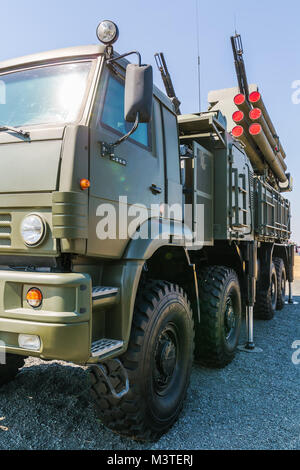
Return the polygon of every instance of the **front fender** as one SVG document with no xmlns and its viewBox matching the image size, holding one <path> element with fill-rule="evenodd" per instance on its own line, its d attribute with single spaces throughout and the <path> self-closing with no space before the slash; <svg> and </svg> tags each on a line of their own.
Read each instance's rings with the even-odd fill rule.
<svg viewBox="0 0 300 470">
<path fill-rule="evenodd" d="M 154 219 L 145 222 L 140 228 L 139 232 L 133 235 L 128 245 L 122 261 L 120 261 L 118 278 L 123 280 L 120 282 L 121 290 L 121 302 L 115 309 L 115 313 L 118 319 L 116 325 L 122 325 L 122 339 L 128 344 L 131 328 L 136 296 L 140 280 L 143 267 L 146 260 L 150 259 L 157 250 L 164 246 L 186 246 L 192 238 L 192 231 L 180 222 Z M 138 237 L 135 235 L 146 234 L 145 230 L 149 228 L 152 223 L 152 233 L 160 235 L 155 238 L 144 238 Z"/>
<path fill-rule="evenodd" d="M 124 259 L 129 260 L 149 260 L 158 249 L 164 246 L 179 246 L 188 247 L 191 243 L 193 236 L 189 227 L 177 221 L 158 219 L 151 219 L 142 224 L 138 232 L 133 234 L 125 252 Z"/>
</svg>

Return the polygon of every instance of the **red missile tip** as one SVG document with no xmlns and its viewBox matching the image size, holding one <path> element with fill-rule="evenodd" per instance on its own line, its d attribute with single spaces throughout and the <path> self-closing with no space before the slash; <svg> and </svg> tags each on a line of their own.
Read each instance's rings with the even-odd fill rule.
<svg viewBox="0 0 300 470">
<path fill-rule="evenodd" d="M 250 119 L 254 121 L 260 118 L 261 118 L 262 114 L 262 112 L 259 108 L 255 108 L 251 110 L 249 114 Z"/>
<path fill-rule="evenodd" d="M 245 103 L 246 98 L 245 97 L 243 94 L 237 94 L 234 98 L 234 102 L 237 106 L 239 105 L 243 105 L 241 104 Z"/>
<path fill-rule="evenodd" d="M 244 131 L 243 127 L 238 125 L 239 126 L 235 126 L 232 131 L 232 135 L 237 138 L 242 136 L 244 132 Z"/>
<path fill-rule="evenodd" d="M 249 131 L 251 135 L 257 135 L 261 133 L 262 129 L 261 125 L 257 123 L 250 125 Z"/>
<path fill-rule="evenodd" d="M 244 117 L 244 113 L 241 111 L 237 111 L 233 113 L 232 118 L 234 122 L 239 122 L 243 121 Z"/>
<path fill-rule="evenodd" d="M 252 92 L 249 96 L 249 99 L 251 103 L 255 103 L 259 102 L 261 98 L 261 94 L 257 91 Z"/>
</svg>

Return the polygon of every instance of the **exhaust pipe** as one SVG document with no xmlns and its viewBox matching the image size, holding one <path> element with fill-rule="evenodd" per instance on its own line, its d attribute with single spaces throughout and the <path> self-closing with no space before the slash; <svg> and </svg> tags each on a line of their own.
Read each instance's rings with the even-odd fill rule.
<svg viewBox="0 0 300 470">
<path fill-rule="evenodd" d="M 279 152 L 277 144 L 269 128 L 262 112 L 260 108 L 255 108 L 250 111 L 249 116 L 251 120 L 251 121 L 255 121 L 259 123 L 262 127 L 263 131 L 265 134 L 270 144 L 275 151 L 278 158 L 284 171 L 288 170 L 287 169 L 287 165 L 285 163 L 280 151 Z"/>
<path fill-rule="evenodd" d="M 236 138 L 238 140 L 244 145 L 246 153 L 251 162 L 260 174 L 264 174 L 265 166 L 263 162 L 249 141 L 242 126 L 238 125 L 233 128 L 232 132 L 232 136 Z"/>
<path fill-rule="evenodd" d="M 249 99 L 250 103 L 254 104 L 253 105 L 261 110 L 264 116 L 266 122 L 274 138 L 278 140 L 278 149 L 280 152 L 283 158 L 286 158 L 286 155 L 283 149 L 276 131 L 271 119 L 262 99 L 261 94 L 257 91 L 255 91 L 250 94 Z"/>
<path fill-rule="evenodd" d="M 262 127 L 259 123 L 255 123 L 250 126 L 249 131 L 250 134 L 262 152 L 269 165 L 281 183 L 286 183 L 287 178 L 276 155 L 275 155 L 273 150 L 266 136 L 263 131 Z"/>
</svg>

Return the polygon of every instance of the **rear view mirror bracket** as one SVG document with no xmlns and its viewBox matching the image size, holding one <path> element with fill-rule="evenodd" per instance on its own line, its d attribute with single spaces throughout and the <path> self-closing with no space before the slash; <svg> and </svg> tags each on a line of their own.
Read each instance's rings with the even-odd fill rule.
<svg viewBox="0 0 300 470">
<path fill-rule="evenodd" d="M 125 109 L 124 117 L 125 121 L 133 123 L 131 130 L 113 143 L 105 144 L 105 154 L 114 155 L 114 149 L 129 138 L 137 129 L 140 123 L 145 123 L 150 122 L 152 113 L 153 85 L 153 76 L 152 67 L 148 65 L 142 65 L 141 54 L 137 51 L 132 51 L 116 57 L 108 58 L 106 60 L 107 65 L 112 65 L 116 62 L 124 58 L 134 54 L 137 55 L 138 60 L 138 64 L 128 64 L 126 71 L 125 90 L 125 101 L 124 105 Z"/>
</svg>

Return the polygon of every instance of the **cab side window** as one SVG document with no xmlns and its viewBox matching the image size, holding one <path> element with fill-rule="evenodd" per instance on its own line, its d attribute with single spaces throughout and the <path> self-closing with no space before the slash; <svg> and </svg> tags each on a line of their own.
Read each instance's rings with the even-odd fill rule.
<svg viewBox="0 0 300 470">
<path fill-rule="evenodd" d="M 132 127 L 133 123 L 127 123 L 124 118 L 124 101 L 125 89 L 124 82 L 112 76 L 109 76 L 107 88 L 102 112 L 101 121 L 102 125 L 116 132 L 117 134 L 122 135 L 126 134 Z M 149 148 L 151 147 L 150 142 L 150 125 L 145 123 L 141 123 L 138 128 L 130 138 L 144 147 Z"/>
</svg>

